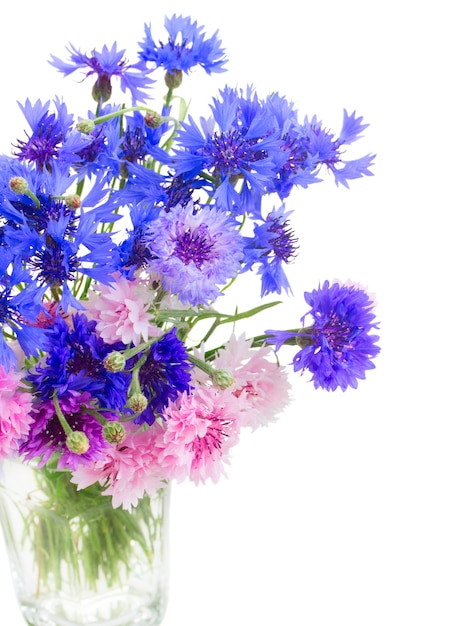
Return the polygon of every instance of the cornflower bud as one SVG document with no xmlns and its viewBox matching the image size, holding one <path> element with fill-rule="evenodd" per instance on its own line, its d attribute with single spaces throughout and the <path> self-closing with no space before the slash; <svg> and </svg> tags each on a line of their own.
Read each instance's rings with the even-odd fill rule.
<svg viewBox="0 0 457 626">
<path fill-rule="evenodd" d="M 303 329 L 301 332 L 303 334 L 298 334 L 295 338 L 295 344 L 301 348 L 304 348 L 313 344 L 313 341 L 312 334 Z"/>
<path fill-rule="evenodd" d="M 225 389 L 229 387 L 235 383 L 235 379 L 230 371 L 226 369 L 217 369 L 212 372 L 211 375 L 212 382 L 220 389 Z"/>
<path fill-rule="evenodd" d="M 159 113 L 155 112 L 149 112 L 145 114 L 144 119 L 145 125 L 149 128 L 154 129 L 158 128 L 162 125 L 163 121 L 163 118 Z"/>
<path fill-rule="evenodd" d="M 74 453 L 81 455 L 87 452 L 90 446 L 89 440 L 85 433 L 81 431 L 73 431 L 67 435 L 66 440 L 66 445 L 69 450 Z"/>
<path fill-rule="evenodd" d="M 26 194 L 29 189 L 29 185 L 25 178 L 18 176 L 12 177 L 9 181 L 10 190 L 19 195 L 22 194 Z"/>
<path fill-rule="evenodd" d="M 165 82 L 166 86 L 170 89 L 174 89 L 180 86 L 182 82 L 183 78 L 183 74 L 182 70 L 176 69 L 171 71 L 167 71 L 165 75 Z"/>
<path fill-rule="evenodd" d="M 79 209 L 81 206 L 81 199 L 79 195 L 75 194 L 71 194 L 64 197 L 64 200 L 67 207 L 73 210 Z"/>
<path fill-rule="evenodd" d="M 100 75 L 94 85 L 92 91 L 92 96 L 94 100 L 99 104 L 100 100 L 104 103 L 110 99 L 112 92 L 112 88 L 110 80 L 107 76 Z"/>
<path fill-rule="evenodd" d="M 129 396 L 127 403 L 127 407 L 132 409 L 136 413 L 140 413 L 144 411 L 148 405 L 148 401 L 146 397 L 140 392 L 136 392 Z"/>
<path fill-rule="evenodd" d="M 106 422 L 104 426 L 102 431 L 103 437 L 108 443 L 115 445 L 121 444 L 125 440 L 126 434 L 124 426 L 119 422 Z"/>
<path fill-rule="evenodd" d="M 116 351 L 111 351 L 104 359 L 103 364 L 106 370 L 112 373 L 119 372 L 123 371 L 125 367 L 126 363 L 126 359 L 124 355 L 120 352 Z"/>
<path fill-rule="evenodd" d="M 88 119 L 84 119 L 77 122 L 76 127 L 77 130 L 85 134 L 89 134 L 94 130 L 95 126 L 95 124 L 93 120 Z"/>
</svg>

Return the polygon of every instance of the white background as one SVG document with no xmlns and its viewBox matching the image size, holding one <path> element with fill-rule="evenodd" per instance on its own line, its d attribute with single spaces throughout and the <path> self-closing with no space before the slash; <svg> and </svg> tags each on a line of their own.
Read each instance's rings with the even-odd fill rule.
<svg viewBox="0 0 457 626">
<path fill-rule="evenodd" d="M 293 328 L 305 310 L 302 294 L 327 278 L 353 279 L 377 294 L 382 353 L 358 391 L 329 393 L 314 390 L 303 378 L 293 376 L 295 401 L 277 423 L 252 434 L 247 432 L 234 453 L 228 479 L 215 486 L 178 485 L 173 489 L 170 604 L 163 626 L 278 626 L 387 626 L 457 625 L 457 568 L 455 356 L 455 177 L 456 51 L 452 3 L 445 0 L 431 2 L 339 0 L 288 2 L 143 1 L 66 3 L 54 1 L 27 1 L 2 9 L 0 52 L 2 61 L 0 151 L 8 153 L 27 128 L 15 100 L 64 97 L 75 116 L 84 115 L 90 106 L 90 82 L 77 84 L 75 75 L 64 79 L 47 63 L 51 53 L 65 60 L 68 41 L 85 52 L 116 42 L 134 62 L 145 22 L 152 22 L 154 34 L 161 38 L 164 13 L 190 15 L 211 34 L 218 28 L 230 61 L 227 73 L 210 77 L 198 70 L 185 80 L 182 94 L 191 95 L 193 115 L 208 115 L 207 105 L 220 87 L 254 84 L 261 97 L 274 90 L 294 101 L 302 116 L 315 114 L 337 132 L 340 128 L 343 108 L 357 111 L 371 124 L 363 139 L 352 147 L 350 158 L 376 151 L 375 176 L 352 182 L 351 190 L 336 187 L 331 179 L 293 194 L 286 205 L 295 211 L 293 223 L 301 243 L 300 255 L 289 274 L 296 298 L 258 321 L 257 332 L 273 325 Z M 23 626 L 13 597 L 4 547 L 0 541 L 0 604 L 4 626 Z M 238 298 L 242 304 L 254 299 L 248 287 Z"/>
</svg>

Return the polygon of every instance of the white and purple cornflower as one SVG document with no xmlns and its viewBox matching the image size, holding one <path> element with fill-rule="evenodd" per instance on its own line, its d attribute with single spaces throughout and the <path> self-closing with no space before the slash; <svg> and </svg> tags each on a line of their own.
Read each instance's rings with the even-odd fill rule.
<svg viewBox="0 0 457 626">
<path fill-rule="evenodd" d="M 152 36 L 150 25 L 144 24 L 145 38 L 139 45 L 141 50 L 139 54 L 142 61 L 154 63 L 154 68 L 163 67 L 167 72 L 166 83 L 171 82 L 174 86 L 178 86 L 183 72 L 187 74 L 193 67 L 200 66 L 209 74 L 225 71 L 225 51 L 221 46 L 217 30 L 211 37 L 206 38 L 203 28 L 187 17 L 173 15 L 165 18 L 165 27 L 168 33 L 168 39 L 165 44 L 160 40 L 156 43 Z"/>
<path fill-rule="evenodd" d="M 151 72 L 142 61 L 130 65 L 124 56 L 126 50 L 118 50 L 115 41 L 110 50 L 105 44 L 100 52 L 94 49 L 90 55 L 82 53 L 71 44 L 66 48 L 70 55 L 70 62 L 65 62 L 52 55 L 49 63 L 67 76 L 77 70 L 83 70 L 86 78 L 95 74 L 96 78 L 92 91 L 92 96 L 97 103 L 101 104 L 109 100 L 112 94 L 112 85 L 111 81 L 114 76 L 120 80 L 120 87 L 123 92 L 130 91 L 133 103 L 140 102 L 147 102 L 149 95 L 147 89 L 155 82 L 147 75 Z"/>
<path fill-rule="evenodd" d="M 146 269 L 160 276 L 161 285 L 164 290 L 179 297 L 181 303 L 190 305 L 209 304 L 221 294 L 221 286 L 236 276 L 240 270 L 243 257 L 243 242 L 236 221 L 224 212 L 207 205 L 200 207 L 191 202 L 185 206 L 177 205 L 168 212 L 164 212 L 146 228 L 142 238 L 142 244 L 147 249 L 149 257 L 146 264 Z"/>
<path fill-rule="evenodd" d="M 364 379 L 366 370 L 375 368 L 372 360 L 381 350 L 376 344 L 380 337 L 369 333 L 378 327 L 373 311 L 374 303 L 364 289 L 351 285 L 342 285 L 325 281 L 323 285 L 317 289 L 304 294 L 305 300 L 312 309 L 301 318 L 303 326 L 308 315 L 312 317 L 313 325 L 294 331 L 266 330 L 266 343 L 275 345 L 277 351 L 284 344 L 301 346 L 293 359 L 294 371 L 309 371 L 312 375 L 311 379 L 315 387 L 333 391 L 339 387 L 344 391 L 349 386 L 357 389 L 359 379 Z"/>
<path fill-rule="evenodd" d="M 152 170 L 137 164 L 128 164 L 129 176 L 123 189 L 113 193 L 112 198 L 116 206 L 130 206 L 129 216 L 132 227 L 126 230 L 127 236 L 120 242 L 119 247 L 120 262 L 119 271 L 130 276 L 140 269 L 145 269 L 154 256 L 147 244 L 146 233 L 153 229 L 152 223 L 162 215 L 168 213 L 177 205 L 186 206 L 192 201 L 194 191 L 206 186 L 206 181 L 185 181 L 180 177 L 165 177 Z"/>
</svg>

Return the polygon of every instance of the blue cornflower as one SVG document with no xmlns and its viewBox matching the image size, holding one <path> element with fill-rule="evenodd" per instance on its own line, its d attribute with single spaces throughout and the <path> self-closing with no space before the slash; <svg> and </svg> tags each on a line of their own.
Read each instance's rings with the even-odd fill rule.
<svg viewBox="0 0 457 626">
<path fill-rule="evenodd" d="M 92 92 L 93 97 L 97 103 L 106 102 L 111 97 L 112 89 L 111 81 L 112 77 L 118 77 L 120 81 L 120 87 L 123 92 L 130 90 L 133 104 L 137 102 L 147 102 L 149 97 L 146 89 L 151 86 L 154 81 L 147 76 L 150 72 L 143 61 L 130 65 L 124 57 L 125 50 L 117 50 L 117 45 L 115 41 L 110 50 L 105 44 L 101 51 L 93 50 L 90 56 L 82 53 L 71 44 L 67 49 L 70 54 L 70 62 L 66 63 L 51 54 L 52 60 L 48 62 L 55 67 L 66 76 L 79 69 L 85 70 L 85 77 L 93 75 L 97 76 Z"/>
<path fill-rule="evenodd" d="M 17 177 L 24 180 L 28 188 L 28 192 L 22 193 L 13 191 L 9 185 L 0 191 L 1 202 L 0 207 L 0 212 L 8 221 L 14 232 L 27 227 L 31 228 L 38 232 L 46 230 L 48 221 L 58 219 L 63 215 L 74 215 L 74 210 L 66 205 L 64 199 L 71 184 L 76 179 L 76 175 L 69 175 L 68 167 L 53 167 L 51 171 L 45 170 L 36 170 L 31 164 L 27 165 L 11 159 L 9 168 L 5 171 L 0 184 L 6 184 Z"/>
<path fill-rule="evenodd" d="M 173 176 L 168 178 L 163 185 L 166 197 L 163 206 L 164 211 L 169 212 L 172 208 L 178 204 L 185 207 L 189 202 L 194 201 L 198 204 L 199 200 L 194 197 L 194 192 L 201 189 L 206 189 L 210 188 L 208 182 L 203 179 L 193 179 L 187 180 L 182 175 L 178 176 Z"/>
<path fill-rule="evenodd" d="M 274 121 L 270 113 L 264 109 L 256 96 L 248 90 L 247 99 L 228 88 L 220 92 L 223 100 L 214 99 L 212 107 L 213 117 L 207 120 L 201 119 L 201 130 L 190 115 L 188 123 L 183 123 L 176 140 L 179 147 L 174 154 L 173 165 L 177 175 L 182 175 L 186 178 L 192 178 L 203 172 L 214 182 L 213 197 L 217 205 L 228 211 L 235 209 L 240 213 L 249 201 L 244 197 L 252 193 L 260 196 L 276 175 L 277 160 L 281 157 L 280 148 L 282 143 L 275 129 Z M 236 190 L 236 184 L 241 181 L 241 191 Z"/>
<path fill-rule="evenodd" d="M 26 261 L 31 272 L 39 286 L 50 287 L 55 292 L 61 289 L 61 307 L 67 311 L 70 305 L 80 310 L 83 306 L 73 295 L 70 287 L 79 272 L 105 284 L 110 280 L 109 276 L 118 265 L 118 251 L 109 234 L 96 232 L 97 221 L 91 212 L 82 212 L 76 220 L 73 215 L 62 208 L 61 216 L 54 216 L 46 221 L 44 229 L 38 231 L 25 223 L 19 228 L 8 230 L 5 234 L 5 240 L 17 258 Z"/>
<path fill-rule="evenodd" d="M 261 298 L 270 293 L 292 292 L 284 270 L 284 264 L 290 263 L 295 256 L 297 249 L 297 239 L 289 225 L 288 217 L 291 212 L 285 212 L 283 205 L 278 209 L 273 209 L 261 223 L 255 223 L 253 237 L 245 237 L 245 265 L 244 270 L 250 270 L 255 265 L 259 265 L 257 272 L 261 277 Z"/>
<path fill-rule="evenodd" d="M 185 345 L 176 335 L 176 328 L 174 327 L 153 344 L 144 363 L 141 367 L 139 374 L 139 380 L 142 391 L 148 400 L 148 406 L 134 422 L 145 423 L 151 425 L 170 401 L 176 400 L 179 394 L 190 390 L 191 370 L 192 366 L 188 360 Z"/>
<path fill-rule="evenodd" d="M 354 111 L 350 116 L 345 109 L 342 128 L 339 138 L 325 128 L 315 116 L 310 120 L 306 117 L 302 125 L 298 121 L 298 116 L 293 104 L 277 94 L 273 94 L 265 100 L 265 106 L 274 118 L 276 126 L 283 141 L 279 156 L 275 153 L 276 163 L 276 177 L 271 180 L 267 188 L 268 193 L 276 192 L 282 200 L 288 197 L 294 185 L 306 188 L 311 184 L 322 181 L 318 176 L 321 168 L 324 166 L 331 171 L 337 184 L 348 186 L 347 181 L 358 177 L 372 175 L 368 168 L 372 165 L 374 155 L 367 155 L 357 160 L 347 161 L 343 159 L 343 147 L 357 140 L 368 125 L 362 123 L 363 117 L 357 117 Z"/>
<path fill-rule="evenodd" d="M 94 320 L 89 321 L 84 314 L 76 313 L 71 316 L 71 326 L 61 315 L 57 315 L 52 326 L 48 328 L 48 348 L 46 358 L 27 374 L 27 380 L 33 384 L 37 395 L 42 400 L 51 399 L 55 391 L 58 396 L 65 396 L 69 393 L 87 391 L 104 408 L 115 410 L 122 410 L 126 403 L 128 388 L 131 376 L 126 372 L 107 372 L 103 363 L 105 357 L 114 350 L 125 348 L 123 344 L 106 344 L 96 333 Z"/>
<path fill-rule="evenodd" d="M 114 118 L 102 124 L 97 124 L 93 130 L 87 134 L 88 142 L 86 146 L 77 152 L 78 161 L 72 165 L 78 174 L 79 180 L 82 180 L 86 175 L 89 179 L 94 174 L 102 172 L 106 178 L 113 179 L 118 173 L 118 168 L 110 165 L 117 160 L 117 153 L 120 142 L 119 118 Z M 106 115 L 119 108 L 107 106 L 100 111 L 100 115 Z M 93 119 L 93 114 L 89 111 L 87 119 Z"/>
<path fill-rule="evenodd" d="M 32 177 L 22 166 L 21 171 L 31 193 L 15 193 L 10 189 L 0 189 L 1 211 L 6 220 L 2 235 L 3 241 L 9 248 L 18 263 L 26 263 L 31 275 L 40 287 L 51 288 L 55 299 L 62 292 L 61 306 L 65 311 L 70 306 L 83 308 L 72 293 L 74 281 L 81 278 L 80 273 L 105 283 L 110 280 L 109 275 L 116 270 L 119 264 L 117 247 L 108 232 L 96 232 L 100 223 L 115 221 L 119 217 L 114 215 L 115 208 L 107 203 L 101 204 L 109 190 L 102 175 L 97 176 L 85 197 L 67 195 L 67 188 L 76 178 L 57 168 L 35 172 Z M 6 167 L 0 178 L 0 184 L 18 168 Z M 76 207 L 71 203 L 76 200 Z"/>
<path fill-rule="evenodd" d="M 342 285 L 335 283 L 330 286 L 329 281 L 325 281 L 322 287 L 304 294 L 305 300 L 312 309 L 301 319 L 303 326 L 307 314 L 313 318 L 312 326 L 296 331 L 282 331 L 268 330 L 264 333 L 269 336 L 265 341 L 270 344 L 275 344 L 277 350 L 284 344 L 293 341 L 302 348 L 293 358 L 294 371 L 309 370 L 315 387 L 334 391 L 338 386 L 344 391 L 349 386 L 357 388 L 359 379 L 364 379 L 366 370 L 375 368 L 372 360 L 380 351 L 379 346 L 375 345 L 380 337 L 370 334 L 371 329 L 378 328 L 373 311 L 374 303 L 363 289 L 353 286 Z"/>
<path fill-rule="evenodd" d="M 341 184 L 349 188 L 348 180 L 374 175 L 369 169 L 373 164 L 375 155 L 369 154 L 358 159 L 347 161 L 343 159 L 344 152 L 343 147 L 352 143 L 361 137 L 361 133 L 369 124 L 362 124 L 363 117 L 356 117 L 355 111 L 350 115 L 344 110 L 343 124 L 340 136 L 336 138 L 334 134 L 325 129 L 315 116 L 309 121 L 306 117 L 302 129 L 301 139 L 306 139 L 305 143 L 308 156 L 309 165 L 318 168 L 324 165 L 330 170 L 334 177 L 337 185 Z"/>
<path fill-rule="evenodd" d="M 292 103 L 275 93 L 265 99 L 265 107 L 273 117 L 275 125 L 282 140 L 280 151 L 274 154 L 275 160 L 275 176 L 266 187 L 269 193 L 276 192 L 282 200 L 287 198 L 294 186 L 300 186 L 306 189 L 310 184 L 321 181 L 317 176 L 315 163 L 309 161 L 308 146 L 307 138 L 302 136 L 302 130 L 298 121 L 298 114 Z"/>
<path fill-rule="evenodd" d="M 157 128 L 148 127 L 147 118 L 138 112 L 134 112 L 133 116 L 127 116 L 124 118 L 125 124 L 125 129 L 122 134 L 116 155 L 121 165 L 120 170 L 122 176 L 126 178 L 130 175 L 131 171 L 128 164 L 133 163 L 140 163 L 145 165 L 151 167 L 153 159 L 164 165 L 171 163 L 170 155 L 158 145 L 164 134 L 169 129 L 169 124 L 163 123 Z M 169 113 L 169 108 L 164 108 L 164 116 Z"/>
<path fill-rule="evenodd" d="M 17 358 L 15 353 L 5 340 L 5 333 L 17 339 L 26 356 L 36 356 L 40 350 L 45 350 L 47 343 L 47 338 L 44 330 L 33 326 L 43 308 L 42 301 L 44 290 L 39 288 L 26 271 L 21 268 L 21 263 L 14 258 L 8 246 L 0 246 L 0 364 L 7 370 L 17 365 Z"/>
<path fill-rule="evenodd" d="M 111 202 L 118 206 L 133 205 L 137 205 L 142 210 L 148 213 L 166 200 L 166 196 L 163 185 L 166 180 L 165 176 L 151 169 L 137 163 L 127 163 L 127 172 L 128 176 L 122 189 L 117 190 L 112 193 Z"/>
<path fill-rule="evenodd" d="M 220 286 L 224 284 L 239 272 L 243 255 L 243 242 L 236 222 L 222 211 L 210 206 L 197 207 L 192 202 L 185 206 L 178 205 L 168 212 L 163 212 L 146 230 L 143 237 L 143 242 L 150 254 L 146 269 L 158 275 L 163 289 L 178 296 L 182 303 L 194 305 L 210 303 L 220 295 Z"/>
<path fill-rule="evenodd" d="M 50 101 L 43 103 L 39 99 L 33 106 L 28 98 L 24 105 L 19 105 L 33 133 L 25 140 L 17 140 L 15 156 L 30 163 L 35 163 L 39 169 L 51 169 L 56 162 L 69 164 L 79 160 L 76 154 L 89 144 L 89 138 L 82 133 L 73 129 L 73 118 L 68 112 L 65 104 L 56 98 L 54 102 L 57 113 L 49 112 Z"/>
<path fill-rule="evenodd" d="M 208 74 L 225 71 L 225 50 L 221 48 L 221 42 L 217 36 L 218 30 L 210 38 L 206 38 L 202 27 L 191 21 L 190 17 L 174 16 L 165 18 L 165 27 L 168 32 L 168 40 L 165 44 L 160 41 L 156 43 L 152 37 L 150 25 L 145 25 L 145 41 L 138 43 L 142 51 L 138 54 L 142 60 L 152 62 L 158 67 L 162 67 L 172 75 L 181 72 L 187 73 L 194 67 L 200 65 Z"/>
</svg>

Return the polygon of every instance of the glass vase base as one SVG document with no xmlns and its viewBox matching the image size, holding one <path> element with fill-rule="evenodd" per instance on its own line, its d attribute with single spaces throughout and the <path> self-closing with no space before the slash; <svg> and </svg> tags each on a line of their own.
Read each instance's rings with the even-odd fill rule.
<svg viewBox="0 0 457 626">
<path fill-rule="evenodd" d="M 32 604 L 30 600 L 21 603 L 21 611 L 28 626 L 158 626 L 162 622 L 166 608 L 160 604 L 145 606 L 143 597 L 138 596 L 130 591 L 127 595 L 116 594 L 116 598 L 110 597 L 97 598 L 86 601 L 76 601 L 65 598 L 59 598 L 54 595 L 47 597 L 43 594 L 38 602 Z"/>
</svg>

